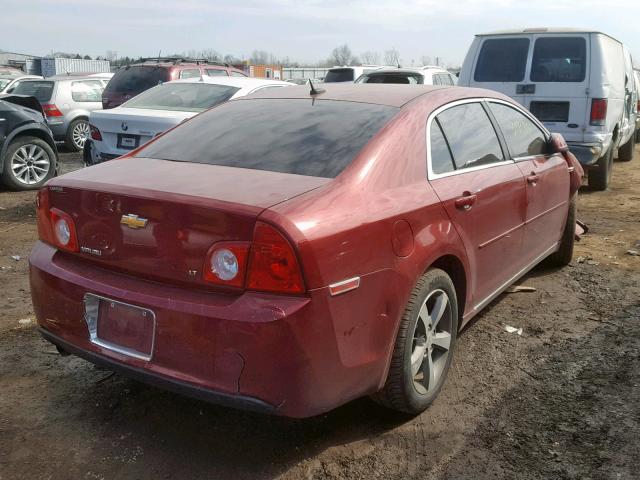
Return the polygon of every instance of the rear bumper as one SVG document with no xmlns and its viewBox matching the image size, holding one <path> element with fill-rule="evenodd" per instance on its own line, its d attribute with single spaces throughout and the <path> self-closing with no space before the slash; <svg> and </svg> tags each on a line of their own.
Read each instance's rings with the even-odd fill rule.
<svg viewBox="0 0 640 480">
<path fill-rule="evenodd" d="M 587 167 L 593 165 L 601 158 L 605 151 L 602 145 L 597 143 L 593 144 L 584 144 L 567 142 L 571 151 L 576 157 L 582 166 Z"/>
<path fill-rule="evenodd" d="M 307 417 L 323 413 L 351 400 L 377 391 L 384 381 L 396 326 L 386 315 L 363 315 L 386 278 L 373 276 L 362 283 L 359 290 L 331 298 L 326 288 L 312 290 L 307 296 L 299 297 L 246 292 L 235 296 L 154 282 L 105 270 L 77 256 L 66 255 L 38 241 L 30 256 L 30 282 L 35 313 L 43 336 L 67 351 L 144 381 L 221 404 L 295 417 Z M 151 310 L 155 313 L 156 326 L 151 360 L 136 358 L 91 342 L 83 302 L 86 292 Z"/>
<path fill-rule="evenodd" d="M 128 152 L 124 152 L 120 154 L 114 154 L 100 153 L 97 149 L 95 144 L 93 140 L 87 139 L 83 151 L 83 161 L 86 166 L 90 166 L 95 165 L 101 163 L 105 161 L 112 160 Z"/>
</svg>

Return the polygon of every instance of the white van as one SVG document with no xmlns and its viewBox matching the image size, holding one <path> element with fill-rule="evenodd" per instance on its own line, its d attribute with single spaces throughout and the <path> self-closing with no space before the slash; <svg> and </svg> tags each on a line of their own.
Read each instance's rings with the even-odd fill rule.
<svg viewBox="0 0 640 480">
<path fill-rule="evenodd" d="M 526 107 L 545 124 L 548 129 L 562 134 L 583 166 L 588 167 L 589 185 L 598 190 L 606 189 L 611 175 L 614 153 L 618 149 L 618 159 L 627 161 L 632 159 L 634 152 L 635 110 L 633 102 L 637 101 L 637 88 L 634 81 L 631 55 L 622 43 L 601 32 L 582 30 L 537 28 L 476 35 L 463 64 L 458 85 L 492 89 L 508 95 Z"/>
</svg>

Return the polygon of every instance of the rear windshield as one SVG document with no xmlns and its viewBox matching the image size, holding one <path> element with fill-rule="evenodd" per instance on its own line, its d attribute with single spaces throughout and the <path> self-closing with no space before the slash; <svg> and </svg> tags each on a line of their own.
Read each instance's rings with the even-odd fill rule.
<svg viewBox="0 0 640 480">
<path fill-rule="evenodd" d="M 423 84 L 423 75 L 416 73 L 398 73 L 394 72 L 392 73 L 371 73 L 360 76 L 357 83 L 400 84 Z"/>
<path fill-rule="evenodd" d="M 370 104 L 339 101 L 302 99 L 253 99 L 232 101 L 197 116 L 148 145 L 136 156 L 296 174 L 301 175 L 332 178 L 341 173 L 369 140 L 399 111 L 393 107 Z"/>
<path fill-rule="evenodd" d="M 212 107 L 228 100 L 237 92 L 240 88 L 224 85 L 218 85 L 202 83 L 168 83 L 145 91 L 122 105 L 123 107 L 132 108 L 198 112 Z"/>
<path fill-rule="evenodd" d="M 505 38 L 503 39 L 489 39 L 485 40 L 482 46 L 476 66 L 474 77 L 475 81 L 480 82 L 520 82 L 524 80 L 526 66 L 530 40 L 526 38 Z"/>
<path fill-rule="evenodd" d="M 36 97 L 40 103 L 48 102 L 51 98 L 54 86 L 54 82 L 50 81 L 22 81 L 16 86 L 12 92 L 13 94 L 28 95 Z"/>
<path fill-rule="evenodd" d="M 351 68 L 341 68 L 339 69 L 333 69 L 329 70 L 326 76 L 324 81 L 325 83 L 338 82 L 354 82 L 354 70 Z"/>
<path fill-rule="evenodd" d="M 534 46 L 531 74 L 531 81 L 538 82 L 583 82 L 586 74 L 586 40 L 581 37 L 546 37 L 537 39 Z"/>
<path fill-rule="evenodd" d="M 169 72 L 167 68 L 156 66 L 136 66 L 122 69 L 117 71 L 109 82 L 104 93 L 119 93 L 132 95 L 132 96 L 165 82 L 169 80 Z"/>
</svg>

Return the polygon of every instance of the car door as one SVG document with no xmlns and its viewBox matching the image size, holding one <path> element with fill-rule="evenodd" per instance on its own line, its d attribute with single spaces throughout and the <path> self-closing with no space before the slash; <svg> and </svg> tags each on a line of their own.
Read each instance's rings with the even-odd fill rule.
<svg viewBox="0 0 640 480">
<path fill-rule="evenodd" d="M 560 153 L 548 154 L 548 134 L 528 114 L 517 108 L 504 102 L 488 101 L 489 110 L 496 121 L 505 141 L 510 158 L 514 160 L 526 180 L 526 210 L 523 249 L 523 254 L 527 263 L 533 263 L 555 246 L 560 239 L 565 226 L 569 196 L 569 172 L 567 163 Z"/>
<path fill-rule="evenodd" d="M 522 247 L 525 212 L 525 182 L 521 171 L 513 161 L 506 159 L 497 134 L 481 99 L 454 103 L 437 111 L 431 116 L 427 126 L 429 155 L 428 161 L 429 179 L 465 246 L 470 267 L 470 286 L 475 307 L 480 307 L 497 291 L 507 284 L 523 268 Z"/>
</svg>

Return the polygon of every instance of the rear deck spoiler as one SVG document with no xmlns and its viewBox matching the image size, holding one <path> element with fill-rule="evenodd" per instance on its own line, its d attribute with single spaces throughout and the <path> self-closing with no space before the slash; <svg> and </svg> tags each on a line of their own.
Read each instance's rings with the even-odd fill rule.
<svg viewBox="0 0 640 480">
<path fill-rule="evenodd" d="M 15 104 L 24 107 L 34 110 L 40 113 L 45 116 L 42 106 L 36 97 L 32 96 L 23 95 L 7 94 L 0 94 L 0 100 Z"/>
</svg>

